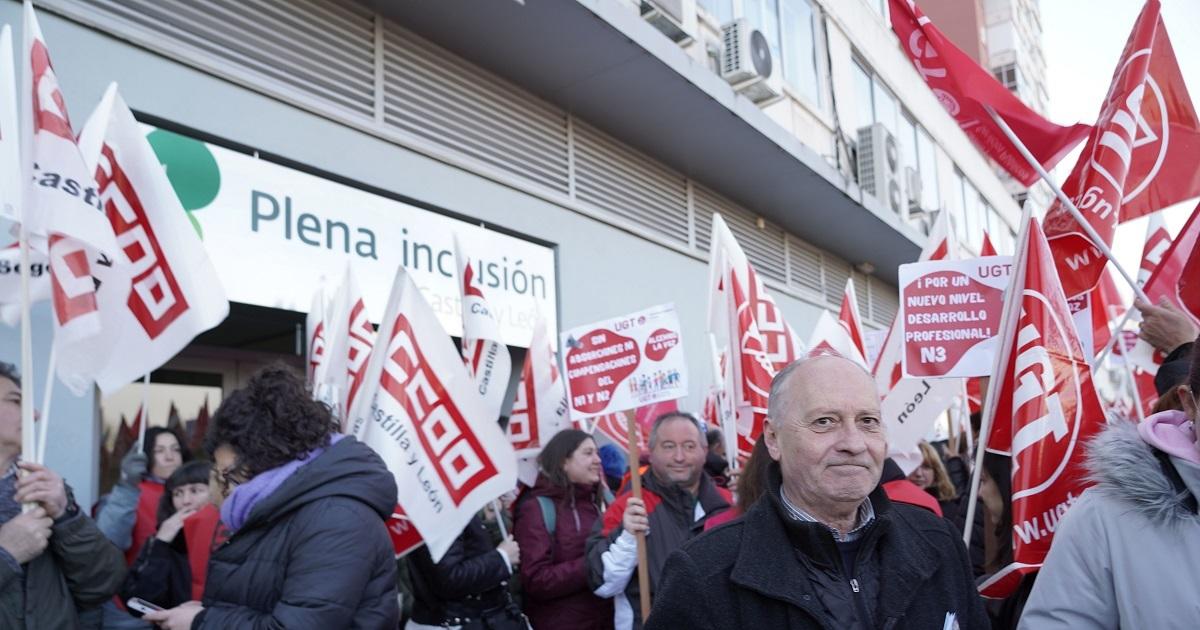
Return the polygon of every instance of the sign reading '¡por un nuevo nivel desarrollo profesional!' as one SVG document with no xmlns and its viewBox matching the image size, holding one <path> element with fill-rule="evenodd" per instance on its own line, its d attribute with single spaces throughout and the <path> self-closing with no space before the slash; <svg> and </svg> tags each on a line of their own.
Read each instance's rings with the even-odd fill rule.
<svg viewBox="0 0 1200 630">
<path fill-rule="evenodd" d="M 990 374 L 996 349 L 1005 291 L 1012 272 L 1012 256 L 991 256 L 962 260 L 927 261 L 899 266 L 901 332 L 904 347 L 902 363 L 905 376 L 913 378 L 960 377 L 984 376 Z"/>
<path fill-rule="evenodd" d="M 573 328 L 562 333 L 561 338 L 572 417 L 580 418 L 627 410 L 657 402 L 680 398 L 687 394 L 687 375 L 678 319 L 673 303 L 654 307 L 625 316 Z"/>
<path fill-rule="evenodd" d="M 448 334 L 462 335 L 461 299 L 452 237 L 456 233 L 507 344 L 527 348 L 539 313 L 546 318 L 549 330 L 556 329 L 557 306 L 554 250 L 405 203 L 185 136 L 142 125 L 205 246 L 231 301 L 303 312 L 308 310 L 321 277 L 331 295 L 349 262 L 361 288 L 369 319 L 377 323 L 382 316 L 397 267 L 405 266 Z"/>
</svg>

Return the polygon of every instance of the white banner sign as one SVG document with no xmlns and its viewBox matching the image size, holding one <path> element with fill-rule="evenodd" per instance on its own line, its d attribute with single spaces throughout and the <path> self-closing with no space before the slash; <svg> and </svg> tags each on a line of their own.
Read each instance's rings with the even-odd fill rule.
<svg viewBox="0 0 1200 630">
<path fill-rule="evenodd" d="M 450 335 L 462 336 L 461 300 L 452 238 L 456 232 L 465 251 L 470 251 L 477 281 L 487 295 L 505 344 L 528 347 L 538 309 L 548 320 L 549 329 L 555 330 L 557 309 L 554 250 L 371 193 L 221 147 L 144 126 L 205 243 L 230 300 L 238 302 L 304 312 L 309 309 L 313 291 L 322 277 L 329 283 L 337 282 L 348 259 L 360 284 L 370 321 L 380 321 L 397 266 L 405 267 Z"/>
<path fill-rule="evenodd" d="M 679 320 L 672 303 L 654 307 L 629 315 L 574 328 L 561 335 L 567 379 L 568 396 L 573 418 L 580 418 L 636 408 L 656 402 L 680 398 L 688 393 L 686 364 L 681 343 Z"/>
<path fill-rule="evenodd" d="M 1012 256 L 991 256 L 964 260 L 939 260 L 906 264 L 899 267 L 901 335 L 903 342 L 903 373 L 913 378 L 983 376 L 989 374 L 992 368 L 1005 290 L 1012 270 Z"/>
</svg>

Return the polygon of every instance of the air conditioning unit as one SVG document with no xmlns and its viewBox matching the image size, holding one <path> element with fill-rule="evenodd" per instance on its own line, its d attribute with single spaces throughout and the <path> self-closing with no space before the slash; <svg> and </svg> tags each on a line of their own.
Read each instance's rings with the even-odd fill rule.
<svg viewBox="0 0 1200 630">
<path fill-rule="evenodd" d="M 904 178 L 907 206 L 910 213 L 919 213 L 923 211 L 921 204 L 922 200 L 922 182 L 919 171 L 909 165 L 904 168 Z"/>
<path fill-rule="evenodd" d="M 684 43 L 692 38 L 688 27 L 690 16 L 690 22 L 695 25 L 695 7 L 694 0 L 641 0 L 640 5 L 641 16 L 669 38 L 678 43 Z"/>
<path fill-rule="evenodd" d="M 722 27 L 723 45 L 721 63 L 721 76 L 739 92 L 758 104 L 780 98 L 782 94 L 782 73 L 774 61 L 766 38 L 760 31 L 750 28 L 745 19 L 738 19 Z"/>
<path fill-rule="evenodd" d="M 902 196 L 900 177 L 902 172 L 898 147 L 894 137 L 882 124 L 877 123 L 858 129 L 858 159 L 859 183 L 861 188 L 881 201 L 899 215 L 907 215 L 907 205 Z"/>
</svg>

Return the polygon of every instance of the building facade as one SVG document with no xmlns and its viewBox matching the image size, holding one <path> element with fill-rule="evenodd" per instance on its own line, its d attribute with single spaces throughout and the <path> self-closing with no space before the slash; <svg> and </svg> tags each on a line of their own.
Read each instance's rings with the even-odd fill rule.
<svg viewBox="0 0 1200 630">
<path fill-rule="evenodd" d="M 112 80 L 149 131 L 191 143 L 216 166 L 177 168 L 159 151 L 179 192 L 214 172 L 219 183 L 192 212 L 234 304 L 229 318 L 151 376 L 150 422 L 193 427 L 256 368 L 273 360 L 302 365 L 304 300 L 322 281 L 336 282 L 348 260 L 361 278 L 365 298 L 381 311 L 390 264 L 412 268 L 445 322 L 454 321 L 455 300 L 438 298 L 448 234 L 478 230 L 481 250 L 496 264 L 496 292 L 511 302 L 511 346 L 517 366 L 538 310 L 563 329 L 673 301 L 679 311 L 693 388 L 684 408 L 698 409 L 711 369 L 705 329 L 708 243 L 712 214 L 722 214 L 794 328 L 807 335 L 822 309 L 838 307 L 846 280 L 854 278 L 862 316 L 871 330 L 886 329 L 897 311 L 897 266 L 916 259 L 937 213 L 949 212 L 960 240 L 977 252 L 986 228 L 1003 253 L 1011 252 L 1019 208 L 993 170 L 926 88 L 890 31 L 885 0 L 457 0 L 407 2 L 308 0 L 43 0 L 35 4 L 73 121 L 81 121 Z M 113 396 L 74 398 L 58 387 L 52 405 L 80 429 L 49 444 L 48 463 L 63 470 L 83 502 L 103 490 L 101 444 L 112 445 L 122 417 L 131 422 L 143 396 L 136 386 Z M 18 26 L 21 4 L 0 3 L 0 18 Z M 41 305 L 36 334 L 46 340 L 49 312 Z M 4 330 L 5 346 L 15 348 L 15 331 Z"/>
</svg>

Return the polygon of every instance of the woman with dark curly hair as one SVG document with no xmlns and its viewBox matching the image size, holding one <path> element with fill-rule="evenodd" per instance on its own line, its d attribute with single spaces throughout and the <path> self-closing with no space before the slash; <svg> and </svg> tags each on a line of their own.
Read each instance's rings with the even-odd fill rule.
<svg viewBox="0 0 1200 630">
<path fill-rule="evenodd" d="M 284 366 L 270 366 L 257 373 L 244 388 L 231 393 L 212 417 L 204 448 L 213 457 L 212 494 L 229 537 L 211 553 L 203 599 L 143 617 L 167 628 L 396 628 L 399 622 L 394 555 L 385 524 L 397 502 L 395 479 L 375 452 L 352 437 L 340 435 L 327 407 L 311 399 L 302 380 Z"/>
</svg>

